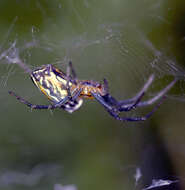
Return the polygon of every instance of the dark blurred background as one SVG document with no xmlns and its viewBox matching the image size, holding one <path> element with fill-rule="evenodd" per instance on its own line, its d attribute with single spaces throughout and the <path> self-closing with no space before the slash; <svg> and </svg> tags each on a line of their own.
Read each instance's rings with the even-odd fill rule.
<svg viewBox="0 0 185 190">
<path fill-rule="evenodd" d="M 47 100 L 35 87 L 31 81 L 28 74 L 15 65 L 8 65 L 6 61 L 0 59 L 0 121 L 0 190 L 26 190 L 30 189 L 37 190 L 45 190 L 49 189 L 64 190 L 55 184 L 65 185 L 72 184 L 79 190 L 100 190 L 143 189 L 151 185 L 153 179 L 160 180 L 180 180 L 176 183 L 154 189 L 185 189 L 185 176 L 184 172 L 185 164 L 185 112 L 184 89 L 185 9 L 185 2 L 178 0 L 142 0 L 138 1 L 120 0 L 52 0 L 0 0 L 0 54 L 16 41 L 16 46 L 20 51 L 20 58 L 33 69 L 43 64 L 52 64 L 64 70 L 71 59 L 80 79 L 90 79 L 100 81 L 105 77 L 109 81 L 111 94 L 119 99 L 125 99 L 134 96 L 146 81 L 150 74 L 155 73 L 155 80 L 151 87 L 146 94 L 145 99 L 150 98 L 163 88 L 177 76 L 181 79 L 168 94 L 167 98 L 156 113 L 148 121 L 131 123 L 117 121 L 108 114 L 97 101 L 85 101 L 81 109 L 72 114 L 66 112 L 62 110 L 56 110 L 52 113 L 45 110 L 31 110 L 24 105 L 19 103 L 15 98 L 8 95 L 8 90 L 12 90 L 34 104 L 50 104 Z M 123 113 L 123 115 L 132 117 L 143 115 L 152 110 L 152 106 L 144 108 L 139 108 L 130 113 Z M 135 171 L 139 171 L 138 176 Z M 138 182 L 135 178 L 139 178 Z"/>
</svg>

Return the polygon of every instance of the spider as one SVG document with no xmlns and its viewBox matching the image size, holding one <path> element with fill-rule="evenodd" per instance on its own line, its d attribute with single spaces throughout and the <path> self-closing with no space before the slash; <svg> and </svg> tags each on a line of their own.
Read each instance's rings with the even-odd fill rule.
<svg viewBox="0 0 185 190">
<path fill-rule="evenodd" d="M 143 121 L 149 118 L 157 109 L 162 102 L 166 94 L 176 82 L 177 80 L 176 78 L 170 83 L 154 97 L 150 99 L 145 101 L 141 101 L 145 93 L 153 81 L 154 79 L 154 75 L 151 75 L 140 91 L 133 98 L 119 101 L 112 97 L 109 92 L 108 83 L 106 79 L 104 79 L 102 84 L 91 80 L 81 80 L 77 79 L 76 74 L 71 62 L 69 62 L 66 73 L 50 64 L 37 68 L 33 71 L 29 68 L 19 59 L 13 62 L 17 64 L 29 74 L 34 84 L 39 88 L 42 93 L 48 97 L 51 102 L 51 105 L 36 105 L 32 104 L 23 98 L 17 95 L 13 92 L 9 90 L 9 94 L 16 97 L 19 101 L 23 103 L 32 109 L 50 109 L 61 108 L 71 113 L 77 110 L 81 107 L 83 102 L 83 98 L 94 99 L 98 101 L 106 110 L 109 114 L 117 120 L 124 121 Z M 159 103 L 149 113 L 144 116 L 140 117 L 123 117 L 119 116 L 120 113 L 130 111 L 139 107 L 148 106 L 154 103 L 160 99 Z"/>
</svg>

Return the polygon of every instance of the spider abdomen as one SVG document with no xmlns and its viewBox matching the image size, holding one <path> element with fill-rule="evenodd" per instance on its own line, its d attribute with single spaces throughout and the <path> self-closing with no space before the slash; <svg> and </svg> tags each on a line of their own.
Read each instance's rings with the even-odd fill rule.
<svg viewBox="0 0 185 190">
<path fill-rule="evenodd" d="M 54 67 L 51 65 L 47 65 L 33 71 L 31 75 L 31 78 L 36 86 L 40 89 L 41 92 L 47 96 L 49 100 L 56 103 L 59 102 L 67 96 L 68 94 L 66 87 L 67 82 L 63 73 L 59 73 L 59 71 L 56 71 Z M 73 85 L 72 84 L 70 81 L 69 86 Z"/>
</svg>

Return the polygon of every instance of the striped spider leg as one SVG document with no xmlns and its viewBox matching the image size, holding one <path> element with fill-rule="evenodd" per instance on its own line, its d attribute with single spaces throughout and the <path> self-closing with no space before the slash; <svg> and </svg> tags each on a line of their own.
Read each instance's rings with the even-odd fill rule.
<svg viewBox="0 0 185 190">
<path fill-rule="evenodd" d="M 151 75 L 148 80 L 143 87 L 133 98 L 125 100 L 118 101 L 113 97 L 109 94 L 108 89 L 108 84 L 107 80 L 104 79 L 104 83 L 106 87 L 106 95 L 102 96 L 99 96 L 101 95 L 95 93 L 93 94 L 97 101 L 102 104 L 109 114 L 115 118 L 116 119 L 122 121 L 143 121 L 147 119 L 158 109 L 165 97 L 165 95 L 174 85 L 177 81 L 177 79 L 176 78 L 163 89 L 152 98 L 148 100 L 144 101 L 141 101 L 142 98 L 149 87 L 152 83 L 154 79 L 154 75 Z M 131 109 L 135 109 L 138 107 L 148 106 L 154 104 L 154 103 L 159 100 L 158 104 L 155 106 L 154 107 L 151 112 L 147 113 L 145 116 L 139 117 L 121 117 L 119 116 L 120 112 L 125 112 L 133 110 Z"/>
</svg>

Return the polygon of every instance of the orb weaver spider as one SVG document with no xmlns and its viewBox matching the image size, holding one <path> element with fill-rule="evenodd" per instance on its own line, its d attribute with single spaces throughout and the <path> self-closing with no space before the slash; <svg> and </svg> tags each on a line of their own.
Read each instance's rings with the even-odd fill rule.
<svg viewBox="0 0 185 190">
<path fill-rule="evenodd" d="M 106 110 L 109 114 L 117 120 L 124 121 L 143 121 L 149 118 L 157 109 L 161 103 L 166 94 L 176 82 L 177 80 L 176 78 L 170 83 L 154 97 L 150 99 L 145 101 L 141 101 L 145 93 L 153 81 L 154 79 L 154 75 L 151 75 L 143 87 L 136 95 L 136 96 L 130 99 L 124 100 L 119 101 L 112 97 L 109 93 L 108 83 L 106 79 L 103 80 L 103 84 L 90 80 L 81 80 L 77 79 L 76 74 L 71 62 L 70 61 L 68 66 L 66 74 L 62 71 L 50 64 L 37 68 L 33 71 L 29 68 L 18 58 L 11 62 L 17 64 L 29 74 L 34 84 L 39 88 L 42 93 L 48 97 L 52 104 L 50 105 L 36 105 L 32 104 L 23 98 L 17 95 L 13 92 L 9 90 L 9 94 L 16 97 L 21 103 L 23 103 L 32 109 L 50 109 L 61 108 L 70 113 L 77 110 L 81 107 L 83 102 L 83 98 L 94 99 L 98 101 Z M 119 116 L 120 113 L 130 111 L 139 107 L 149 106 L 154 103 L 160 99 L 159 103 L 149 113 L 144 116 L 140 117 L 123 117 Z"/>
</svg>

